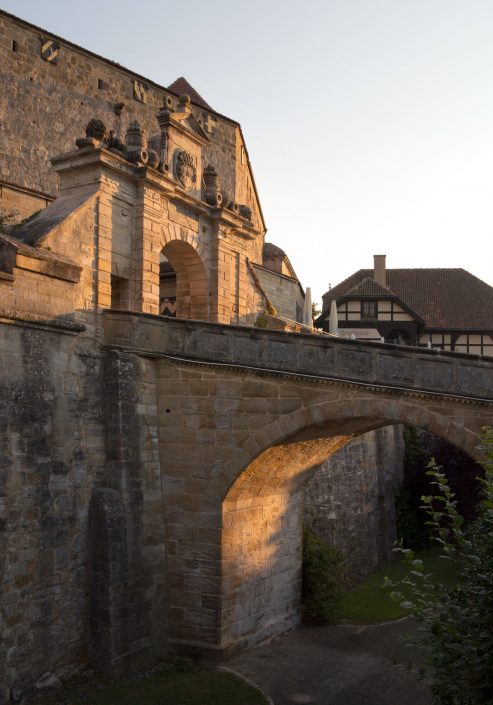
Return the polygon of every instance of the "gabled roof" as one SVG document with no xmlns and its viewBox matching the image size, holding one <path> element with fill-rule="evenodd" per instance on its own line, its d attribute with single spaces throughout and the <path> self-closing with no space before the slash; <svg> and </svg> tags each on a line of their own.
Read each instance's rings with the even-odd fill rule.
<svg viewBox="0 0 493 705">
<path fill-rule="evenodd" d="M 493 331 L 493 288 L 462 268 L 431 268 L 429 269 L 386 269 L 386 280 L 388 289 L 384 289 L 373 280 L 373 269 L 361 269 L 323 295 L 324 311 L 319 320 L 324 320 L 330 308 L 330 302 L 334 299 L 338 301 L 347 297 L 354 297 L 358 287 L 362 286 L 361 296 L 380 298 L 393 295 L 399 299 L 423 319 L 427 328 L 453 330 L 476 330 Z M 364 280 L 371 280 L 374 284 L 369 284 Z M 370 294 L 370 289 L 376 293 Z"/>
<path fill-rule="evenodd" d="M 166 88 L 171 91 L 179 95 L 188 94 L 192 102 L 193 103 L 208 110 L 213 110 L 202 97 L 184 77 L 179 77 Z"/>
<path fill-rule="evenodd" d="M 389 289 L 378 284 L 374 279 L 367 277 L 357 284 L 345 294 L 345 297 L 353 297 L 358 298 L 373 297 L 396 296 Z"/>
</svg>

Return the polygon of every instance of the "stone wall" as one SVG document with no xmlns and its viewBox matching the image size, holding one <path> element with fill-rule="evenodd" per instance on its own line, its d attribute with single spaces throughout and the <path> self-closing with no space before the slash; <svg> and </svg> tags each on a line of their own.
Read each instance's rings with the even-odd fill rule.
<svg viewBox="0 0 493 705">
<path fill-rule="evenodd" d="M 32 199 L 31 213 L 43 206 L 43 202 L 34 191 L 53 196 L 58 194 L 57 178 L 49 163 L 51 157 L 73 149 L 74 137 L 82 135 L 89 120 L 94 117 L 103 119 L 108 129 L 123 139 L 131 121 L 138 120 L 150 136 L 157 135 L 159 130 L 156 118 L 159 109 L 168 100 L 177 106 L 177 96 L 164 88 L 116 64 L 0 11 L 0 113 L 3 117 L 0 127 L 0 183 L 11 184 L 26 189 L 26 199 Z M 260 211 L 242 136 L 238 123 L 197 105 L 192 105 L 193 112 L 211 139 L 203 155 L 203 167 L 211 163 L 220 175 L 222 187 L 230 193 L 233 199 L 252 207 L 254 225 L 262 228 Z M 42 43 L 47 40 L 59 45 L 56 63 L 44 60 L 41 55 Z"/>
<path fill-rule="evenodd" d="M 0 554 L 2 641 L 0 648 L 1 705 L 22 694 L 48 671 L 63 677 L 90 662 L 111 673 L 124 672 L 140 662 L 151 663 L 165 654 L 169 636 L 178 647 L 222 655 L 282 631 L 299 620 L 302 490 L 317 466 L 356 436 L 379 425 L 406 422 L 443 434 L 471 451 L 475 431 L 488 420 L 491 406 L 446 398 L 378 391 L 344 383 L 317 381 L 292 372 L 279 373 L 279 342 L 325 347 L 326 340 L 241 328 L 182 322 L 140 314 L 108 312 L 104 346 L 87 330 L 66 320 L 36 323 L 4 318 L 0 327 L 0 446 Z M 373 475 L 367 466 L 367 438 L 345 452 L 353 466 L 352 474 L 322 469 L 313 504 L 331 532 L 364 557 L 371 550 L 382 556 L 388 538 L 378 520 L 388 521 L 387 490 L 393 483 L 390 466 Z M 227 365 L 225 340 L 237 338 L 239 366 L 256 350 L 256 363 L 274 365 L 272 374 Z M 188 352 L 219 360 L 219 364 L 178 361 L 186 339 Z M 375 435 L 374 460 L 378 461 L 392 430 Z M 328 494 L 321 484 L 323 473 L 341 486 Z M 147 329 L 133 339 L 135 320 Z M 345 349 L 368 347 L 337 344 Z"/>
<path fill-rule="evenodd" d="M 392 556 L 391 549 L 396 538 L 395 524 L 394 493 L 402 481 L 404 448 L 402 433 L 402 426 L 387 427 L 363 434 L 336 452 L 322 465 L 308 484 L 305 491 L 304 513 L 305 521 L 311 527 L 334 548 L 341 552 L 345 572 L 350 582 L 354 583 L 366 577 L 382 563 L 390 560 Z"/>
<path fill-rule="evenodd" d="M 224 617 L 221 638 L 223 642 L 235 644 L 235 648 L 244 647 L 283 632 L 301 622 L 300 601 L 302 582 L 302 495 L 272 491 L 263 493 L 261 501 L 244 506 L 238 505 L 231 511 L 224 513 L 223 538 L 224 544 L 231 544 L 223 569 Z"/>
<path fill-rule="evenodd" d="M 53 200 L 49 196 L 32 192 L 26 192 L 24 189 L 6 185 L 4 182 L 2 185 L 0 177 L 0 210 L 6 213 L 13 213 L 15 216 L 15 222 L 25 219 L 48 205 Z"/>
<path fill-rule="evenodd" d="M 10 702 L 10 690 L 14 697 L 28 690 L 36 679 L 50 671 L 64 677 L 77 669 L 88 659 L 87 574 L 88 507 L 93 487 L 102 479 L 105 462 L 103 423 L 103 400 L 99 379 L 101 360 L 95 351 L 83 345 L 78 348 L 77 337 L 62 329 L 13 323 L 0 326 L 0 435 L 2 447 L 0 466 L 0 590 L 1 594 L 0 703 Z"/>
<path fill-rule="evenodd" d="M 116 674 L 163 658 L 167 650 L 168 627 L 165 531 L 160 472 L 154 364 L 135 356 L 102 350 L 82 332 L 59 325 L 12 322 L 0 327 L 0 439 L 1 449 L 0 472 L 0 705 L 17 701 L 50 673 L 62 679 L 91 662 L 97 669 Z"/>
<path fill-rule="evenodd" d="M 278 315 L 294 321 L 303 322 L 303 317 L 304 297 L 298 280 L 269 270 L 254 264 L 255 272 L 260 282 L 263 289 L 274 306 Z"/>
<path fill-rule="evenodd" d="M 155 367 L 152 361 L 110 349 L 105 352 L 102 381 L 105 405 L 105 448 L 106 462 L 103 482 L 94 489 L 90 509 L 89 536 L 90 547 L 89 584 L 90 661 L 99 670 L 112 674 L 123 674 L 143 664 L 153 663 L 164 658 L 167 651 L 168 629 L 168 613 L 165 539 L 166 529 L 160 474 Z"/>
</svg>

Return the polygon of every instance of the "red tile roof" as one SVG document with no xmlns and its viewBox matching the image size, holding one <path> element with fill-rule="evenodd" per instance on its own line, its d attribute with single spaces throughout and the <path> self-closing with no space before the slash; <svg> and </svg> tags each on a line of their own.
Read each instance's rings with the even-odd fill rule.
<svg viewBox="0 0 493 705">
<path fill-rule="evenodd" d="M 196 90 L 191 85 L 184 77 L 179 77 L 166 88 L 171 91 L 179 95 L 188 94 L 192 102 L 193 103 L 208 110 L 213 110 Z"/>
<path fill-rule="evenodd" d="M 426 328 L 454 330 L 474 330 L 493 331 L 493 288 L 464 269 L 429 268 L 431 269 L 386 269 L 387 292 L 394 295 L 415 312 L 425 321 Z M 373 280 L 374 273 L 372 269 L 361 269 L 323 295 L 324 311 L 321 319 L 328 315 L 331 299 L 340 300 L 354 295 L 364 280 Z M 371 286 L 375 293 L 370 295 L 370 287 L 366 282 L 360 295 L 384 298 L 386 291 L 375 282 Z"/>
</svg>

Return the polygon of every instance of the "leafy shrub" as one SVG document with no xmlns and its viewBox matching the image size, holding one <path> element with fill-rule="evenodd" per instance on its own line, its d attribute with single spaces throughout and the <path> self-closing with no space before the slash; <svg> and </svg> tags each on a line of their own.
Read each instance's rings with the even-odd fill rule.
<svg viewBox="0 0 493 705">
<path fill-rule="evenodd" d="M 332 621 L 344 590 L 344 575 L 342 566 L 343 560 L 340 552 L 332 548 L 310 528 L 305 527 L 303 535 L 303 611 L 305 620 L 317 624 L 326 624 Z"/>
<path fill-rule="evenodd" d="M 457 496 L 458 509 L 467 524 L 474 519 L 480 496 L 481 484 L 477 477 L 479 470 L 478 466 L 471 458 L 449 443 L 420 429 L 407 426 L 404 429 L 404 475 L 402 487 L 395 493 L 395 503 L 397 535 L 404 547 L 416 550 L 428 548 L 430 544 L 430 537 L 426 525 L 427 515 L 420 498 L 432 492 L 431 480 L 423 471 L 431 457 L 435 458 L 437 465 L 446 465 L 448 483 Z"/>
<path fill-rule="evenodd" d="M 408 609 L 421 624 L 420 634 L 414 641 L 427 657 L 428 669 L 432 678 L 432 691 L 436 705 L 492 705 L 493 701 L 493 430 L 485 427 L 482 438 L 485 454 L 483 488 L 483 498 L 478 508 L 477 517 L 466 532 L 464 528 L 464 519 L 457 509 L 457 503 L 445 475 L 432 458 L 427 472 L 433 479 L 432 485 L 436 488 L 434 495 L 423 496 L 423 506 L 429 518 L 428 525 L 432 528 L 435 541 L 442 547 L 444 559 L 460 562 L 462 570 L 458 584 L 451 589 L 434 582 L 432 576 L 426 573 L 422 561 L 415 559 L 412 550 L 399 547 L 409 565 L 408 576 L 398 583 L 388 583 L 393 589 L 392 598 L 403 601 L 402 586 L 407 586 L 408 597 L 400 604 Z"/>
</svg>

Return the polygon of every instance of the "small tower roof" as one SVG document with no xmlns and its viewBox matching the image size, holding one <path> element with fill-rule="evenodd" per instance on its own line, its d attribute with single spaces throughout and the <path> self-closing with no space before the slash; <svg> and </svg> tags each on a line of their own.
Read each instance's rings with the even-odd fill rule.
<svg viewBox="0 0 493 705">
<path fill-rule="evenodd" d="M 184 77 L 179 77 L 166 88 L 171 91 L 179 95 L 186 94 L 190 96 L 191 102 L 208 110 L 214 110 L 191 85 Z"/>
</svg>

